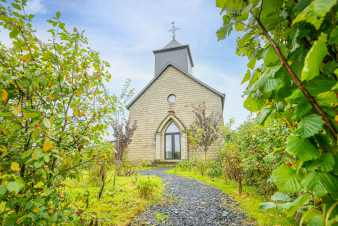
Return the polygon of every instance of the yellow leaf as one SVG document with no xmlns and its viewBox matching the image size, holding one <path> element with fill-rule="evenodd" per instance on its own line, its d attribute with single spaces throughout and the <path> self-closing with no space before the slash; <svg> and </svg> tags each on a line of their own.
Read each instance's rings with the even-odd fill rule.
<svg viewBox="0 0 338 226">
<path fill-rule="evenodd" d="M 338 123 L 338 115 L 336 115 L 335 118 L 336 123 Z"/>
<path fill-rule="evenodd" d="M 7 153 L 7 147 L 2 145 L 0 145 L 0 154 L 4 154 Z"/>
<path fill-rule="evenodd" d="M 30 61 L 31 57 L 28 53 L 27 55 L 24 55 L 19 58 L 24 62 L 26 62 Z"/>
<path fill-rule="evenodd" d="M 34 214 L 35 213 L 39 213 L 40 211 L 40 209 L 36 207 L 34 208 L 33 209 Z"/>
<path fill-rule="evenodd" d="M 13 172 L 19 172 L 20 170 L 20 165 L 16 162 L 12 162 L 10 167 Z"/>
<path fill-rule="evenodd" d="M 81 94 L 81 90 L 77 89 L 75 92 L 76 97 L 77 96 L 80 96 Z"/>
<path fill-rule="evenodd" d="M 38 183 L 34 185 L 34 188 L 39 189 L 39 188 L 43 188 L 44 184 L 42 181 L 39 181 Z"/>
<path fill-rule="evenodd" d="M 43 146 L 43 151 L 47 152 L 51 150 L 54 146 L 52 142 L 48 139 L 45 139 Z"/>
<path fill-rule="evenodd" d="M 2 100 L 6 105 L 8 101 L 8 93 L 4 88 L 2 91 Z"/>
</svg>

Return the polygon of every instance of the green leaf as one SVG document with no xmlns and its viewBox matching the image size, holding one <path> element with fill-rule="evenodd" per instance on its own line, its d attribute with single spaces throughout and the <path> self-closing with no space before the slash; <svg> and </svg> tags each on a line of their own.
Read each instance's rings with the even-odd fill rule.
<svg viewBox="0 0 338 226">
<path fill-rule="evenodd" d="M 253 95 L 249 95 L 244 102 L 244 107 L 250 111 L 252 112 L 256 112 L 258 111 L 262 108 L 263 104 L 261 100 L 254 98 Z"/>
<path fill-rule="evenodd" d="M 259 124 L 263 124 L 267 118 L 270 114 L 272 110 L 271 108 L 263 108 L 263 109 L 258 115 L 256 119 L 256 120 Z"/>
<path fill-rule="evenodd" d="M 250 70 L 247 70 L 247 71 L 242 81 L 241 80 L 241 84 L 243 84 L 249 80 L 251 75 Z"/>
<path fill-rule="evenodd" d="M 333 171 L 335 166 L 335 162 L 336 162 L 332 154 L 330 153 L 324 153 L 320 158 L 315 161 L 311 162 L 307 167 L 308 170 L 311 171 L 315 171 L 319 170 L 323 172 L 329 172 Z"/>
<path fill-rule="evenodd" d="M 216 0 L 216 7 L 221 8 L 221 9 L 225 8 L 229 10 L 237 10 L 241 9 L 244 5 L 245 4 L 243 0 Z"/>
<path fill-rule="evenodd" d="M 223 9 L 223 8 L 225 4 L 225 1 L 227 0 L 216 0 L 216 7 Z"/>
<path fill-rule="evenodd" d="M 333 170 L 335 165 L 335 160 L 332 154 L 330 153 L 327 153 L 323 154 L 319 160 L 320 163 L 319 168 L 324 172 L 329 172 Z"/>
<path fill-rule="evenodd" d="M 330 34 L 328 42 L 330 45 L 335 45 L 333 44 L 338 43 L 338 24 L 332 31 Z"/>
<path fill-rule="evenodd" d="M 296 132 L 301 136 L 301 137 L 306 138 L 310 137 L 318 133 L 323 127 L 323 121 L 319 115 L 315 114 L 311 114 L 304 117 L 299 124 Z"/>
<path fill-rule="evenodd" d="M 321 212 L 318 210 L 313 208 L 304 212 L 302 216 L 300 225 L 303 225 L 303 223 L 306 223 L 307 226 L 322 226 L 324 225 L 324 221 Z"/>
<path fill-rule="evenodd" d="M 284 192 L 292 192 L 290 193 L 298 192 L 301 187 L 300 183 L 300 179 L 295 170 L 285 165 L 281 165 L 276 169 L 272 172 L 271 178 L 274 184 L 278 187 L 279 191 Z"/>
<path fill-rule="evenodd" d="M 337 188 L 338 180 L 333 176 L 329 174 L 325 173 L 310 172 L 301 182 L 307 191 L 313 192 L 316 196 L 321 197 L 329 193 L 333 193 L 338 191 L 338 186 Z"/>
<path fill-rule="evenodd" d="M 279 59 L 274 50 L 271 46 L 270 46 L 266 48 L 264 55 L 264 64 L 267 66 L 271 66 L 276 65 L 279 61 Z"/>
<path fill-rule="evenodd" d="M 321 93 L 325 92 L 329 90 L 335 85 L 336 81 L 332 79 L 327 79 L 318 78 L 311 80 L 310 83 L 306 84 L 305 86 L 309 91 L 311 95 L 316 96 Z"/>
<path fill-rule="evenodd" d="M 273 202 L 262 202 L 261 204 L 260 202 L 259 208 L 262 209 L 270 209 L 275 208 L 278 206 Z"/>
<path fill-rule="evenodd" d="M 9 34 L 10 38 L 16 38 L 18 36 L 19 32 L 19 30 L 15 29 L 13 29 Z"/>
<path fill-rule="evenodd" d="M 61 15 L 61 12 L 59 11 L 57 11 L 55 15 L 56 19 L 59 19 Z"/>
<path fill-rule="evenodd" d="M 325 92 L 318 94 L 316 98 L 320 105 L 322 106 L 333 107 L 338 105 L 338 100 L 336 96 L 336 93 L 332 91 L 329 91 Z"/>
<path fill-rule="evenodd" d="M 302 161 L 307 161 L 311 160 L 316 159 L 319 157 L 319 153 L 318 151 L 308 140 L 300 138 L 299 136 L 291 135 L 290 135 L 287 140 L 286 151 L 291 154 L 295 156 Z"/>
<path fill-rule="evenodd" d="M 271 200 L 276 201 L 282 201 L 286 202 L 291 200 L 291 199 L 287 194 L 280 192 L 276 192 L 271 198 Z"/>
<path fill-rule="evenodd" d="M 267 79 L 265 83 L 264 90 L 266 92 L 271 92 L 275 90 L 278 90 L 283 84 L 282 80 L 278 78 L 270 78 L 268 79 Z"/>
<path fill-rule="evenodd" d="M 247 64 L 248 68 L 253 69 L 254 69 L 254 68 L 256 64 L 256 58 L 254 57 L 253 56 Z"/>
<path fill-rule="evenodd" d="M 245 29 L 245 25 L 242 23 L 236 23 L 235 26 L 236 31 L 243 31 Z"/>
<path fill-rule="evenodd" d="M 218 41 L 222 40 L 226 37 L 229 36 L 232 30 L 233 25 L 231 21 L 231 18 L 229 16 L 225 15 L 223 17 L 223 25 L 216 33 Z"/>
<path fill-rule="evenodd" d="M 23 182 L 22 182 L 18 180 L 17 181 L 13 181 L 8 183 L 6 187 L 8 188 L 6 189 L 10 192 L 14 192 L 17 193 L 23 189 L 24 187 L 24 186 Z"/>
<path fill-rule="evenodd" d="M 319 71 L 320 65 L 322 61 L 326 55 L 328 51 L 327 47 L 326 46 L 327 35 L 325 33 L 321 33 L 317 41 L 315 41 L 313 45 L 305 57 L 304 66 L 301 73 L 301 78 L 303 81 L 312 79 L 319 75 Z"/>
<path fill-rule="evenodd" d="M 261 13 L 261 20 L 267 29 L 271 29 L 278 24 L 281 19 L 282 19 L 281 16 L 280 12 L 282 7 L 283 1 L 281 0 L 270 0 L 268 1 L 264 1 L 263 7 Z"/>
<path fill-rule="evenodd" d="M 298 198 L 291 202 L 285 203 L 280 205 L 280 207 L 287 210 L 287 215 L 288 217 L 292 217 L 296 212 L 299 209 L 309 202 L 311 199 L 311 195 L 309 194 L 304 194 L 298 197 Z"/>
<path fill-rule="evenodd" d="M 310 23 L 318 30 L 320 27 L 323 21 L 325 16 L 336 3 L 336 0 L 314 0 L 293 20 L 293 24 L 303 21 Z"/>
<path fill-rule="evenodd" d="M 0 198 L 1 198 L 6 194 L 7 190 L 5 186 L 4 185 L 0 185 Z"/>
<path fill-rule="evenodd" d="M 311 104 L 304 98 L 302 98 L 298 103 L 293 114 L 293 119 L 295 119 L 296 120 L 301 118 L 311 112 L 312 108 Z"/>
</svg>

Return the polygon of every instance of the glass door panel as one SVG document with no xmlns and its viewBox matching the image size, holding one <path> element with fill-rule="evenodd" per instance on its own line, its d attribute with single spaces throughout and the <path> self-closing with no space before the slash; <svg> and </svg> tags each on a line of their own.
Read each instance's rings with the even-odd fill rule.
<svg viewBox="0 0 338 226">
<path fill-rule="evenodd" d="M 174 142 L 174 146 L 173 144 L 174 152 L 174 157 L 175 159 L 179 159 L 181 158 L 180 153 L 181 150 L 179 149 L 181 148 L 180 145 L 180 134 L 175 134 L 174 136 L 173 134 Z"/>
<path fill-rule="evenodd" d="M 173 153 L 172 146 L 173 148 L 172 141 L 172 136 L 170 135 L 166 135 L 165 138 L 165 159 L 173 159 Z"/>
</svg>

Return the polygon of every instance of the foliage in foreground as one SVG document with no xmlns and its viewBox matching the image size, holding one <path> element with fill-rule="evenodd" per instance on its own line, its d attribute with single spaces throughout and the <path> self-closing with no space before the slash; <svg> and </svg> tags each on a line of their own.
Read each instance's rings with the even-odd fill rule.
<svg viewBox="0 0 338 226">
<path fill-rule="evenodd" d="M 99 200 L 97 195 L 101 187 L 92 182 L 90 173 L 87 171 L 82 171 L 81 176 L 75 179 L 67 179 L 65 183 L 66 185 L 66 192 L 65 201 L 71 203 L 71 207 L 76 210 L 76 221 L 71 222 L 74 224 L 85 225 L 95 224 L 102 225 L 128 225 L 133 218 L 147 207 L 150 205 L 160 201 L 162 196 L 163 186 L 161 179 L 159 177 L 151 176 L 142 176 L 138 175 L 128 176 L 119 176 L 114 179 L 115 174 L 111 169 L 107 173 L 107 178 L 105 192 Z"/>
<path fill-rule="evenodd" d="M 224 173 L 230 178 L 236 181 L 240 184 L 244 184 L 254 186 L 258 192 L 266 196 L 270 195 L 276 191 L 276 188 L 270 178 L 272 171 L 280 165 L 280 164 L 289 157 L 285 153 L 285 144 L 287 136 L 292 128 L 288 128 L 288 125 L 278 120 L 268 120 L 264 125 L 260 125 L 255 122 L 255 120 L 249 120 L 241 125 L 238 129 L 235 130 L 225 127 L 224 136 L 225 143 L 224 148 L 220 153 L 220 157 L 225 169 Z"/>
<path fill-rule="evenodd" d="M 105 95 L 103 84 L 111 78 L 107 70 L 107 63 L 101 60 L 97 52 L 91 50 L 84 35 L 75 29 L 69 31 L 60 20 L 60 13 L 48 21 L 50 38 L 47 42 L 37 38 L 32 25 L 33 15 L 25 14 L 25 0 L 16 0 L 9 3 L 0 0 L 0 28 L 9 32 L 10 44 L 0 43 L 0 92 L 1 96 L 0 105 L 0 224 L 7 225 L 27 225 L 40 224 L 49 225 L 72 221 L 75 216 L 72 210 L 63 200 L 63 182 L 66 177 L 77 172 L 78 167 L 96 159 L 89 155 L 90 147 L 96 147 L 101 143 L 105 127 L 104 118 L 115 108 L 105 106 L 106 101 L 113 103 L 114 99 Z"/>
<path fill-rule="evenodd" d="M 285 152 L 291 157 L 272 172 L 272 180 L 280 192 L 272 196 L 273 203 L 266 203 L 264 207 L 277 208 L 286 211 L 289 216 L 301 215 L 300 224 L 317 225 L 333 225 L 338 223 L 338 165 L 337 142 L 337 116 L 336 112 L 337 102 L 336 93 L 338 88 L 337 83 L 338 72 L 337 65 L 338 32 L 337 25 L 337 0 L 302 0 L 298 1 L 288 0 L 217 0 L 216 5 L 220 8 L 224 24 L 217 33 L 219 39 L 223 39 L 236 29 L 241 35 L 237 42 L 237 55 L 248 57 L 247 72 L 244 77 L 242 83 L 247 83 L 247 87 L 244 93 L 246 97 L 244 105 L 249 111 L 258 113 L 261 123 L 268 117 L 280 116 L 292 126 L 297 128 L 288 136 Z"/>
<path fill-rule="evenodd" d="M 172 173 L 177 175 L 196 179 L 202 182 L 215 187 L 219 189 L 236 200 L 239 204 L 240 208 L 245 211 L 245 214 L 256 222 L 259 226 L 272 225 L 276 225 L 291 226 L 295 225 L 292 221 L 288 219 L 275 210 L 263 211 L 259 208 L 261 202 L 262 202 L 266 199 L 257 193 L 256 189 L 250 186 L 243 185 L 243 193 L 238 195 L 237 182 L 229 180 L 224 180 L 224 178 L 219 176 L 215 176 L 201 175 L 199 171 L 194 167 L 189 167 L 195 164 L 188 161 L 185 161 L 182 165 L 166 172 Z M 214 164 L 210 164 L 211 166 Z"/>
</svg>

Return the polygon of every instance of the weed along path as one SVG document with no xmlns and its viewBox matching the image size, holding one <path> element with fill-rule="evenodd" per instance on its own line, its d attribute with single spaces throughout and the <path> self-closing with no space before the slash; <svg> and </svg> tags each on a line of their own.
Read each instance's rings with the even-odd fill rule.
<svg viewBox="0 0 338 226">
<path fill-rule="evenodd" d="M 183 226 L 203 226 L 232 225 L 253 225 L 252 223 L 248 223 L 246 216 L 238 207 L 238 205 L 234 200 L 217 189 L 199 182 L 195 180 L 181 177 L 163 172 L 167 169 L 152 169 L 150 170 L 142 171 L 141 174 L 148 175 L 156 175 L 161 177 L 165 185 L 165 198 L 161 203 L 151 207 L 134 219 L 132 225 L 160 225 Z"/>
</svg>

